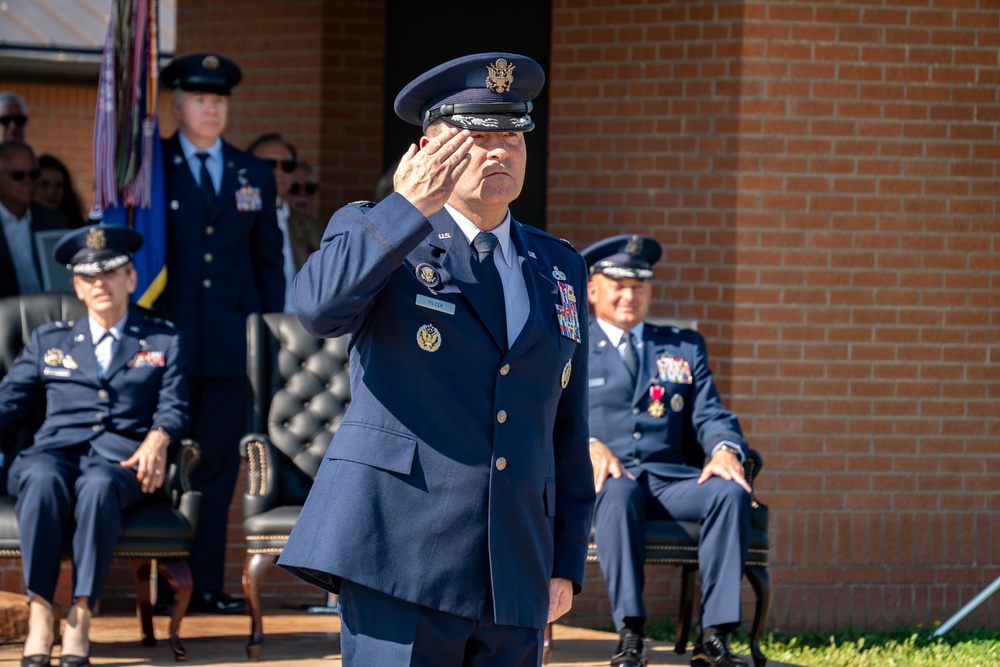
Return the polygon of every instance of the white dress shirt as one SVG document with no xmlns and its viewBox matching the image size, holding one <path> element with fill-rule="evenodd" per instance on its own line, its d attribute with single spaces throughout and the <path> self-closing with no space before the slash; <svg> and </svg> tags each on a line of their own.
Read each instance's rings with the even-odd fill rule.
<svg viewBox="0 0 1000 667">
<path fill-rule="evenodd" d="M 205 163 L 213 182 L 213 187 L 217 195 L 219 194 L 223 173 L 223 152 L 221 139 L 217 139 L 213 145 L 206 149 L 202 150 L 194 146 L 182 133 L 178 133 L 181 149 L 197 184 L 201 186 L 201 161 L 197 154 L 205 151 L 209 156 Z"/>
<path fill-rule="evenodd" d="M 116 347 L 121 338 L 123 329 L 128 316 L 127 312 L 120 321 L 107 330 L 100 326 L 93 318 L 89 318 L 89 326 L 93 342 L 99 377 L 103 379 L 110 365 Z M 105 338 L 105 333 L 111 334 Z"/>
</svg>

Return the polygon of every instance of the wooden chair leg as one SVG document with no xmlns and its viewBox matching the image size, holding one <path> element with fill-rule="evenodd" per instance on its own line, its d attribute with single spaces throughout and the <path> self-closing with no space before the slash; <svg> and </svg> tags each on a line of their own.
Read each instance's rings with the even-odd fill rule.
<svg viewBox="0 0 1000 667">
<path fill-rule="evenodd" d="M 542 663 L 544 665 L 548 665 L 553 649 L 553 641 L 552 637 L 553 629 L 553 623 L 549 622 L 545 628 L 543 638 Z"/>
<path fill-rule="evenodd" d="M 259 659 L 263 641 L 262 612 L 260 596 L 260 587 L 264 574 L 277 560 L 278 554 L 254 554 L 248 553 L 245 560 L 242 580 L 244 593 L 251 622 L 251 633 L 246 648 L 246 654 L 249 660 L 254 661 Z"/>
<path fill-rule="evenodd" d="M 767 659 L 760 649 L 760 640 L 764 632 L 772 603 L 772 592 L 771 581 L 768 569 L 762 566 L 749 566 L 744 569 L 748 580 L 756 594 L 756 601 L 755 612 L 750 639 L 751 656 L 756 667 L 765 667 Z"/>
<path fill-rule="evenodd" d="M 679 654 L 685 654 L 692 623 L 694 596 L 698 567 L 694 565 L 682 565 L 682 587 L 677 624 L 677 631 L 675 643 L 675 652 Z"/>
<path fill-rule="evenodd" d="M 193 581 L 189 566 L 186 560 L 182 558 L 171 558 L 159 560 L 159 571 L 169 582 L 174 592 L 174 603 L 170 623 L 170 631 L 169 642 L 176 661 L 182 661 L 187 659 L 187 655 L 179 636 L 180 625 L 186 613 L 192 595 Z"/>
<path fill-rule="evenodd" d="M 154 646 L 156 642 L 154 632 L 152 616 L 151 585 L 151 563 L 150 559 L 130 558 L 129 563 L 136 579 L 137 589 L 137 612 L 142 638 L 142 644 L 148 646 Z"/>
</svg>

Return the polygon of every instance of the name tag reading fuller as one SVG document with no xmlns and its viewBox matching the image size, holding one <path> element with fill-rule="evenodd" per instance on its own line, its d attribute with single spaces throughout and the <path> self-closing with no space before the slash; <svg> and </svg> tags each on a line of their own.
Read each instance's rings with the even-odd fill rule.
<svg viewBox="0 0 1000 667">
<path fill-rule="evenodd" d="M 416 305 L 451 315 L 455 313 L 456 308 L 455 304 L 441 300 L 432 298 L 425 295 L 416 295 Z"/>
</svg>

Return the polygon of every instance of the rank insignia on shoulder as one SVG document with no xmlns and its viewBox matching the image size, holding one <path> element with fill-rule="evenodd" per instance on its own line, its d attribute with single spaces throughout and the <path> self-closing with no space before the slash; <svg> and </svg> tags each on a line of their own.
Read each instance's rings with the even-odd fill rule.
<svg viewBox="0 0 1000 667">
<path fill-rule="evenodd" d="M 419 347 L 423 350 L 429 352 L 435 352 L 440 348 L 441 342 L 441 335 L 439 330 L 432 324 L 428 323 L 420 327 L 417 333 L 417 342 Z"/>
<path fill-rule="evenodd" d="M 372 201 L 368 200 L 357 200 L 349 203 L 348 206 L 359 206 L 363 208 L 371 208 L 375 207 L 376 203 Z"/>
<path fill-rule="evenodd" d="M 62 350 L 55 348 L 51 348 L 45 352 L 43 359 L 44 363 L 49 366 L 58 366 L 62 365 L 65 356 Z"/>
<path fill-rule="evenodd" d="M 415 274 L 418 280 L 424 285 L 429 288 L 433 288 L 439 285 L 440 279 L 436 269 L 429 263 L 424 262 L 419 264 L 415 268 Z"/>
</svg>

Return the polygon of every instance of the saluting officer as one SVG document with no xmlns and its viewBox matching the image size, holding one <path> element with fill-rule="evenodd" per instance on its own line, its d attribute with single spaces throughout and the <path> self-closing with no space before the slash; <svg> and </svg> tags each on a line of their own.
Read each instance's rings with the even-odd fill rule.
<svg viewBox="0 0 1000 667">
<path fill-rule="evenodd" d="M 482 53 L 450 61 L 416 78 L 396 97 L 395 110 L 402 119 L 423 128 L 423 137 L 405 153 L 395 174 L 395 192 L 377 204 L 359 202 L 340 209 L 330 221 L 323 242 L 296 277 L 292 301 L 300 321 L 312 335 L 328 337 L 350 334 L 351 401 L 279 563 L 299 576 L 340 595 L 344 665 L 421 665 L 438 667 L 541 664 L 543 626 L 566 611 L 582 584 L 594 495 L 589 458 L 586 397 L 587 335 L 579 320 L 586 275 L 583 260 L 568 243 L 514 220 L 507 207 L 521 192 L 527 160 L 523 133 L 534 127 L 529 111 L 545 80 L 540 66 L 528 57 L 506 53 Z"/>
<path fill-rule="evenodd" d="M 620 235 L 596 243 L 582 252 L 591 273 L 587 296 L 596 316 L 591 322 L 589 390 L 591 453 L 596 491 L 595 536 L 599 561 L 609 593 L 615 625 L 621 635 L 611 667 L 640 667 L 647 664 L 642 636 L 646 614 L 643 603 L 644 519 L 661 517 L 701 523 L 701 537 L 698 551 L 702 596 L 700 610 L 702 635 L 691 661 L 692 666 L 745 667 L 747 663 L 730 652 L 727 636 L 741 624 L 740 587 L 749 544 L 750 522 L 750 491 L 742 465 L 747 447 L 736 416 L 724 407 L 712 379 L 704 338 L 696 332 L 646 323 L 652 267 L 661 256 L 661 245 L 650 236 Z M 686 464 L 683 443 L 691 433 L 709 459 L 702 469 Z"/>
<path fill-rule="evenodd" d="M 192 485 L 203 493 L 199 524 L 189 560 L 194 580 L 193 610 L 223 612 L 243 609 L 244 601 L 231 598 L 223 591 L 227 518 L 239 467 L 238 441 L 247 428 L 246 317 L 253 312 L 282 312 L 285 292 L 281 234 L 276 221 L 274 178 L 270 166 L 221 140 L 227 122 L 229 94 L 242 76 L 235 62 L 214 53 L 177 57 L 160 73 L 163 84 L 173 90 L 171 109 L 179 131 L 164 142 L 167 218 L 167 283 L 160 303 L 183 334 L 189 362 L 192 437 L 201 444 L 203 456 L 192 476 Z"/>
<path fill-rule="evenodd" d="M 77 321 L 59 321 L 39 327 L 0 385 L 0 432 L 14 428 L 35 414 L 40 399 L 46 402 L 46 416 L 31 445 L 19 453 L 11 467 L 8 486 L 16 502 L 25 583 L 30 601 L 29 626 L 22 667 L 48 667 L 54 638 L 52 602 L 59 574 L 64 535 L 72 527 L 73 596 L 62 640 L 61 667 L 81 667 L 89 662 L 88 628 L 92 609 L 100 594 L 121 529 L 122 510 L 141 501 L 163 484 L 168 444 L 180 438 L 187 430 L 187 393 L 178 332 L 172 324 L 129 307 L 129 296 L 137 285 L 130 255 L 143 243 L 140 234 L 125 227 L 93 225 L 66 234 L 54 248 L 55 259 L 71 268 L 76 296 L 87 305 L 87 316 Z"/>
</svg>

